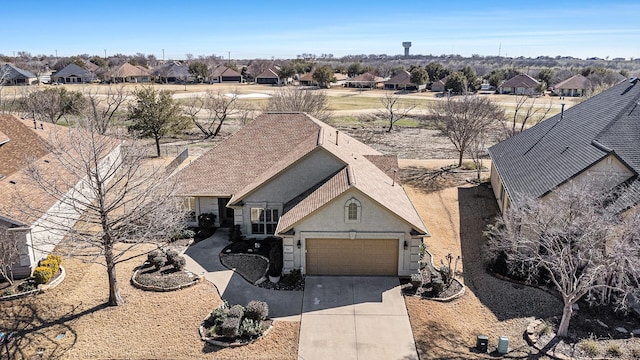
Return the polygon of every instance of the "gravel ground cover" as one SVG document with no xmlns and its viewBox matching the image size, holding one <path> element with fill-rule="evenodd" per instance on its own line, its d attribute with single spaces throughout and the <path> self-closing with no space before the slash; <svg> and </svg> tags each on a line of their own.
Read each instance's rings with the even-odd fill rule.
<svg viewBox="0 0 640 360">
<path fill-rule="evenodd" d="M 121 292 L 126 304 L 119 307 L 104 307 L 107 296 L 107 279 L 103 264 L 85 264 L 74 258 L 65 259 L 66 280 L 55 289 L 34 297 L 0 303 L 0 328 L 19 332 L 19 338 L 11 346 L 12 359 L 37 359 L 36 348 L 44 347 L 44 359 L 293 359 L 297 358 L 299 322 L 278 322 L 268 335 L 249 346 L 231 349 L 218 348 L 205 344 L 198 335 L 198 326 L 210 311 L 222 303 L 216 288 L 210 283 L 205 281 L 177 292 L 147 292 L 135 288 L 127 282 L 134 269 L 143 257 L 121 263 L 117 267 Z M 142 254 L 151 249 L 142 247 L 138 251 Z"/>
<path fill-rule="evenodd" d="M 220 256 L 221 263 L 226 267 L 233 270 L 241 275 L 246 280 L 253 284 L 260 279 L 265 276 L 268 266 L 268 260 L 261 256 L 252 254 L 226 254 L 222 253 Z"/>
</svg>

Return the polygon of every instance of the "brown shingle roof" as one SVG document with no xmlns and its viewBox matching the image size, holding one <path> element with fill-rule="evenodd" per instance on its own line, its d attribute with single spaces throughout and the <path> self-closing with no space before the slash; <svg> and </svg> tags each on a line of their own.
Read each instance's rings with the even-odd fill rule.
<svg viewBox="0 0 640 360">
<path fill-rule="evenodd" d="M 139 66 L 135 66 L 129 63 L 124 63 L 110 73 L 110 76 L 115 77 L 133 77 L 146 76 L 150 76 L 151 72 L 143 67 Z"/>
<path fill-rule="evenodd" d="M 48 194 L 40 185 L 36 184 L 29 171 L 29 167 L 37 167 L 39 173 L 46 182 L 54 182 L 58 190 L 65 192 L 78 181 L 78 177 L 66 169 L 60 162 L 57 155 L 51 152 L 52 148 L 50 140 L 57 138 L 56 142 L 65 145 L 70 143 L 69 138 L 72 129 L 47 123 L 42 128 L 34 129 L 31 121 L 23 120 L 10 116 L 0 116 L 0 128 L 10 136 L 10 141 L 0 146 L 1 165 L 0 172 L 8 172 L 7 176 L 0 180 L 0 217 L 18 224 L 28 225 L 34 222 L 54 205 L 57 200 Z M 117 140 L 96 135 L 102 141 L 104 152 L 101 156 L 105 156 L 121 143 Z M 78 154 L 71 145 L 63 149 L 65 156 L 74 156 Z"/>
<path fill-rule="evenodd" d="M 390 79 L 385 82 L 385 84 L 409 85 L 413 83 L 411 81 L 410 78 L 411 76 L 409 72 L 405 70 L 401 70 L 394 76 Z"/>
<path fill-rule="evenodd" d="M 577 74 L 561 82 L 554 86 L 555 89 L 580 89 L 584 90 L 591 87 L 591 81 L 587 78 L 580 74 Z"/>
<path fill-rule="evenodd" d="M 303 113 L 268 113 L 260 116 L 221 144 L 206 153 L 178 173 L 181 188 L 179 194 L 183 196 L 217 196 L 232 197 L 230 204 L 237 203 L 313 151 L 327 151 L 345 164 L 345 175 L 340 172 L 323 184 L 283 215 L 278 231 L 285 231 L 308 215 L 334 199 L 344 190 L 345 182 L 340 176 L 348 176 L 348 186 L 359 190 L 422 233 L 427 233 L 426 229 L 403 188 L 387 173 L 398 165 L 394 157 L 386 156 L 343 133 L 337 133 L 334 128 Z"/>
<path fill-rule="evenodd" d="M 536 88 L 541 84 L 537 80 L 526 74 L 519 74 L 504 82 L 500 87 L 505 88 Z"/>
<path fill-rule="evenodd" d="M 228 77 L 236 77 L 241 76 L 241 74 L 234 70 L 223 65 L 220 65 L 213 70 L 211 76 L 215 78 L 215 77 L 219 77 L 223 76 Z"/>
</svg>

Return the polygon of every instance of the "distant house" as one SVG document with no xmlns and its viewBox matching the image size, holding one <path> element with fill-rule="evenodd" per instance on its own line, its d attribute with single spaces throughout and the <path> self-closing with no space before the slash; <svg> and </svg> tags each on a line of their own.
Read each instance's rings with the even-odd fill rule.
<svg viewBox="0 0 640 360">
<path fill-rule="evenodd" d="M 129 63 L 125 63 L 113 70 L 108 73 L 108 77 L 111 82 L 120 83 L 147 83 L 151 81 L 151 72 L 147 69 L 141 66 L 135 66 Z"/>
<path fill-rule="evenodd" d="M 242 83 L 243 79 L 241 74 L 234 70 L 223 65 L 220 65 L 213 70 L 209 78 L 211 83 Z"/>
<path fill-rule="evenodd" d="M 194 77 L 189 72 L 188 66 L 179 62 L 173 61 L 162 65 L 153 72 L 153 74 L 159 82 L 164 83 L 182 83 L 194 81 Z"/>
<path fill-rule="evenodd" d="M 313 73 L 309 72 L 301 75 L 300 76 L 298 80 L 299 81 L 299 85 L 306 86 L 317 86 L 317 82 L 313 79 Z"/>
<path fill-rule="evenodd" d="M 422 90 L 426 89 L 426 84 L 418 86 L 411 82 L 411 74 L 405 70 L 401 70 L 394 76 L 390 79 L 384 82 L 384 89 L 389 90 Z"/>
<path fill-rule="evenodd" d="M 447 76 L 431 84 L 431 91 L 436 92 L 445 92 L 446 90 L 446 85 L 445 87 L 448 77 L 449 76 Z"/>
<path fill-rule="evenodd" d="M 593 85 L 589 79 L 580 74 L 577 74 L 561 82 L 554 86 L 553 93 L 559 96 L 584 96 L 587 91 L 591 89 Z"/>
<path fill-rule="evenodd" d="M 216 226 L 235 226 L 248 237 L 263 239 L 273 236 L 282 237 L 285 274 L 295 269 L 309 275 L 379 275 L 394 276 L 414 274 L 418 267 L 419 247 L 428 231 L 397 177 L 398 164 L 395 156 L 385 155 L 319 120 L 302 113 L 267 113 L 261 115 L 230 137 L 195 160 L 176 174 L 179 186 L 178 193 L 193 212 L 192 221 L 201 213 L 212 213 L 216 215 Z"/>
<path fill-rule="evenodd" d="M 334 73 L 335 81 L 330 83 L 331 86 L 344 86 L 346 83 L 348 79 L 348 75 L 340 73 Z"/>
<path fill-rule="evenodd" d="M 256 84 L 277 85 L 281 84 L 280 74 L 279 76 L 280 66 L 272 65 L 265 70 L 255 78 Z"/>
<path fill-rule="evenodd" d="M 8 85 L 30 85 L 38 82 L 38 78 L 32 73 L 30 71 L 21 69 L 11 64 L 7 63 L 0 67 L 0 80 L 3 84 Z"/>
<path fill-rule="evenodd" d="M 54 249 L 55 245 L 65 237 L 66 233 L 49 224 L 48 216 L 56 216 L 63 217 L 68 226 L 73 226 L 80 214 L 64 199 L 59 200 L 52 197 L 42 188 L 31 180 L 29 173 L 30 165 L 37 165 L 45 181 L 60 178 L 66 179 L 60 185 L 68 188 L 68 196 L 93 196 L 87 193 L 84 182 L 78 178 L 75 187 L 68 186 L 76 182 L 76 175 L 66 170 L 65 165 L 61 164 L 51 149 L 51 139 L 55 136 L 63 139 L 69 133 L 69 128 L 48 123 L 34 128 L 35 123 L 12 116 L 0 114 L 0 229 L 7 230 L 18 243 L 20 252 L 11 268 L 16 279 L 30 276 L 38 261 L 44 258 Z M 100 166 L 109 166 L 120 160 L 120 140 L 105 141 L 105 151 L 100 161 Z M 29 211 L 24 211 L 20 205 L 24 203 L 25 199 L 29 199 Z M 68 154 L 72 156 L 79 155 L 69 146 Z"/>
<path fill-rule="evenodd" d="M 498 93 L 503 94 L 532 95 L 540 94 L 540 84 L 537 80 L 530 76 L 526 74 L 519 74 L 504 82 L 499 86 Z"/>
<path fill-rule="evenodd" d="M 610 205 L 616 212 L 622 212 L 640 203 L 640 107 L 636 106 L 640 95 L 640 85 L 637 78 L 629 82 L 623 82 L 567 110 L 491 147 L 488 152 L 492 160 L 491 183 L 499 206 L 502 211 L 526 197 L 543 198 L 571 181 L 581 182 L 586 181 L 614 190 L 627 189 L 622 195 L 612 197 Z"/>
<path fill-rule="evenodd" d="M 70 63 L 62 69 L 55 73 L 51 77 L 53 82 L 61 83 L 66 84 L 71 84 L 88 83 L 97 80 L 97 75 L 89 70 L 83 68 L 79 66 L 74 63 Z"/>
<path fill-rule="evenodd" d="M 360 75 L 347 79 L 345 83 L 347 87 L 358 88 L 368 88 L 372 89 L 376 88 L 380 85 L 381 86 L 385 79 L 381 77 L 375 75 L 369 72 L 367 72 Z"/>
</svg>

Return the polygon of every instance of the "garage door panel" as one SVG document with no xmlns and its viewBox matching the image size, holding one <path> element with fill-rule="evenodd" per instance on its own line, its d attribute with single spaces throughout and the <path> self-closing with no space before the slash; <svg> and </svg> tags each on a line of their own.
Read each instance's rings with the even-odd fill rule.
<svg viewBox="0 0 640 360">
<path fill-rule="evenodd" d="M 306 273 L 310 275 L 397 275 L 398 263 L 398 239 L 306 239 Z"/>
</svg>

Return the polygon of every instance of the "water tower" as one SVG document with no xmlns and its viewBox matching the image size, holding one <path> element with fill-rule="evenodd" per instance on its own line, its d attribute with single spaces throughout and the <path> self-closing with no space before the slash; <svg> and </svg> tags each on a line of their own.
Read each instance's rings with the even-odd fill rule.
<svg viewBox="0 0 640 360">
<path fill-rule="evenodd" d="M 409 56 L 409 50 L 411 46 L 412 43 L 410 42 L 403 42 L 402 45 L 404 48 L 404 56 L 407 57 Z"/>
</svg>

